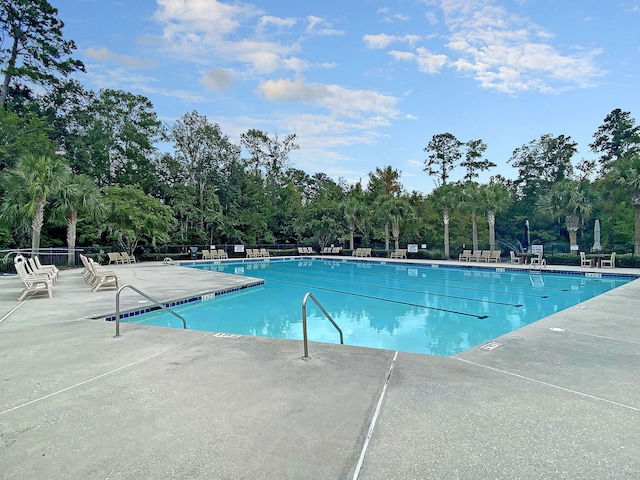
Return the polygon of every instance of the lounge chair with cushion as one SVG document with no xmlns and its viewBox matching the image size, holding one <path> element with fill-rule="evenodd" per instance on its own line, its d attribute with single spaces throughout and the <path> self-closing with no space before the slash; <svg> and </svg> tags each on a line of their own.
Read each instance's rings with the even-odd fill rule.
<svg viewBox="0 0 640 480">
<path fill-rule="evenodd" d="M 580 254 L 581 267 L 593 267 L 593 259 L 590 259 L 586 258 L 586 256 L 585 252 L 581 251 Z"/>
<path fill-rule="evenodd" d="M 466 249 L 461 253 L 459 255 L 459 261 L 465 261 L 469 262 L 471 259 L 472 251 L 470 250 L 466 250 Z"/>
<path fill-rule="evenodd" d="M 601 267 L 604 268 L 615 268 L 615 259 L 616 253 L 614 252 L 613 251 L 609 259 L 603 258 L 601 261 Z"/>
</svg>

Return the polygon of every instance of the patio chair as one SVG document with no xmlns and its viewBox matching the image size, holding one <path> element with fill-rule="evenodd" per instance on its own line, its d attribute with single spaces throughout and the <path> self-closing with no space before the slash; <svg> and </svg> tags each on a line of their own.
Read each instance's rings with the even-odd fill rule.
<svg viewBox="0 0 640 480">
<path fill-rule="evenodd" d="M 113 264 L 111 263 L 119 264 L 123 264 L 124 262 L 120 253 L 118 252 L 108 252 L 108 256 L 109 260 L 108 264 Z"/>
<path fill-rule="evenodd" d="M 218 249 L 217 251 L 217 255 L 219 259 L 228 259 L 228 255 L 224 249 Z"/>
<path fill-rule="evenodd" d="M 468 250 L 464 249 L 463 252 L 459 254 L 459 261 L 467 261 L 467 262 L 471 261 L 472 250 Z"/>
<path fill-rule="evenodd" d="M 531 267 L 540 267 L 546 264 L 542 254 L 538 254 L 537 256 L 532 256 L 530 262 Z"/>
<path fill-rule="evenodd" d="M 615 268 L 615 259 L 616 253 L 612 251 L 610 258 L 608 259 L 603 258 L 601 261 L 601 267 L 604 268 Z"/>
<path fill-rule="evenodd" d="M 53 282 L 48 276 L 40 275 L 31 275 L 27 273 L 24 261 L 13 262 L 17 272 L 24 286 L 24 288 L 17 300 L 21 301 L 29 294 L 47 290 L 49 298 L 52 298 Z"/>
<path fill-rule="evenodd" d="M 137 263 L 135 256 L 131 255 L 130 255 L 126 252 L 122 252 L 120 253 L 123 263 L 129 263 L 129 264 L 133 263 Z"/>
<path fill-rule="evenodd" d="M 510 263 L 513 264 L 521 264 L 521 258 L 516 256 L 515 252 L 512 249 L 510 252 Z"/>
<path fill-rule="evenodd" d="M 269 258 L 270 256 L 269 252 L 264 248 L 263 248 L 259 250 L 258 255 L 260 257 L 265 258 Z"/>
<path fill-rule="evenodd" d="M 593 267 L 593 259 L 590 259 L 586 258 L 586 256 L 585 252 L 581 251 L 580 254 L 581 267 Z"/>
<path fill-rule="evenodd" d="M 342 247 L 332 247 L 331 249 L 331 253 L 335 255 L 339 255 L 341 251 Z"/>
</svg>

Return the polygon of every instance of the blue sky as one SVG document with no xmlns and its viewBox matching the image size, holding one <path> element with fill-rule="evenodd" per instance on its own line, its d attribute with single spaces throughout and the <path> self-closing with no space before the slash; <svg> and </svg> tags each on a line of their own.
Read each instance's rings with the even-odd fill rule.
<svg viewBox="0 0 640 480">
<path fill-rule="evenodd" d="M 518 174 L 507 162 L 513 150 L 545 134 L 569 136 L 579 144 L 575 162 L 595 156 L 587 147 L 607 114 L 618 107 L 640 120 L 640 0 L 413 0 L 273 1 L 240 2 L 209 0 L 49 0 L 65 23 L 65 37 L 77 42 L 76 54 L 88 71 L 79 78 L 88 89 L 118 88 L 149 97 L 161 119 L 169 123 L 194 109 L 222 127 L 223 132 L 238 144 L 239 134 L 251 128 L 279 134 L 297 133 L 301 149 L 292 155 L 294 166 L 312 174 L 319 171 L 351 183 L 366 179 L 371 170 L 389 165 L 401 171 L 404 189 L 428 193 L 434 188 L 434 180 L 423 171 L 426 153 L 422 151 L 434 134 L 451 133 L 464 142 L 481 138 L 488 146 L 485 157 L 499 165 L 479 178 L 481 182 L 498 173 L 513 179 Z M 455 171 L 451 181 L 461 179 L 463 171 Z"/>
</svg>

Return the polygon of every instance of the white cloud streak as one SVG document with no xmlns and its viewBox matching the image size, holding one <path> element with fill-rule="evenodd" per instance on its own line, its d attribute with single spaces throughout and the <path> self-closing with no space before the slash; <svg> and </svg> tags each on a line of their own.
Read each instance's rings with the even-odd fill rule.
<svg viewBox="0 0 640 480">
<path fill-rule="evenodd" d="M 85 53 L 90 59 L 105 62 L 115 63 L 129 67 L 138 68 L 152 68 L 157 66 L 157 62 L 154 60 L 143 59 L 130 56 L 117 54 L 104 47 L 100 48 L 95 47 L 91 47 L 86 49 Z"/>
</svg>

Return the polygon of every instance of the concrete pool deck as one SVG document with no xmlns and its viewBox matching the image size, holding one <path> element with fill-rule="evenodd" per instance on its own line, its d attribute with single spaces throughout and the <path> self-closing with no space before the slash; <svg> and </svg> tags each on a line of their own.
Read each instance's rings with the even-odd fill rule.
<svg viewBox="0 0 640 480">
<path fill-rule="evenodd" d="M 302 342 L 253 337 L 230 338 L 207 332 L 121 324 L 122 338 L 113 338 L 115 323 L 89 318 L 114 311 L 115 288 L 92 292 L 82 279 L 80 269 L 62 271 L 51 300 L 42 294 L 16 303 L 21 288 L 16 277 L 0 277 L 0 479 L 138 479 L 142 478 L 237 479 L 352 479 L 357 471 L 359 479 L 640 479 L 640 279 L 496 339 L 501 345 L 489 351 L 476 347 L 449 358 L 310 342 L 311 361 L 302 361 Z M 238 279 L 221 274 L 153 263 L 110 266 L 127 283 L 162 301 L 225 288 Z M 134 308 L 142 298 L 124 290 L 121 308 Z M 563 270 L 640 274 L 638 269 L 591 270 L 556 267 Z"/>
</svg>

